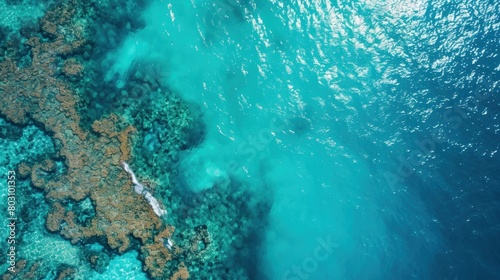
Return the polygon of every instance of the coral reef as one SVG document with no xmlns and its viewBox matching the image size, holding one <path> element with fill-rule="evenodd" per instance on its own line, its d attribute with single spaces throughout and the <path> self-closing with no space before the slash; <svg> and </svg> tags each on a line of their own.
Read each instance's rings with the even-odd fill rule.
<svg viewBox="0 0 500 280">
<path fill-rule="evenodd" d="M 31 167 L 25 162 L 21 162 L 17 167 L 17 172 L 18 176 L 22 179 L 24 179 L 30 176 L 31 172 Z"/>
<path fill-rule="evenodd" d="M 106 268 L 109 264 L 110 259 L 109 258 L 106 254 L 102 253 L 92 253 L 88 258 L 92 268 L 97 271 L 97 272 L 102 273 L 104 272 Z"/>
<path fill-rule="evenodd" d="M 70 267 L 62 267 L 58 272 L 57 277 L 56 275 L 56 280 L 74 279 L 74 275 L 76 272 L 76 270 L 74 268 Z"/>
<path fill-rule="evenodd" d="M 83 65 L 76 61 L 76 59 L 68 59 L 67 61 L 66 59 L 63 65 L 63 70 L 62 70 L 65 75 L 69 77 L 77 77 L 81 76 L 82 72 L 84 68 Z"/>
<path fill-rule="evenodd" d="M 66 253 L 72 248 L 72 252 L 52 259 L 41 244 L 35 245 L 37 258 L 51 259 L 51 263 L 62 264 L 61 259 L 71 259 L 70 267 L 55 266 L 61 268 L 52 277 L 71 278 L 71 274 L 82 272 L 81 265 L 74 271 L 79 253 L 92 244 L 101 244 L 105 249 L 88 252 L 82 259 L 88 261 L 87 270 L 112 275 L 121 273 L 119 269 L 105 270 L 109 266 L 118 266 L 118 260 L 140 267 L 139 260 L 149 276 L 159 279 L 186 279 L 190 276 L 197 279 L 219 278 L 223 275 L 229 279 L 246 279 L 244 268 L 234 266 L 236 260 L 252 254 L 246 246 L 255 228 L 253 221 L 266 222 L 263 218 L 270 206 L 254 198 L 231 178 L 230 186 L 217 186 L 196 194 L 183 192 L 172 187 L 176 182 L 176 164 L 182 151 L 201 141 L 204 131 L 196 111 L 161 84 L 162 74 L 160 64 L 138 65 L 131 72 L 129 79 L 122 90 L 104 86 L 101 73 L 94 68 L 100 61 L 97 54 L 101 52 L 88 37 L 91 13 L 98 14 L 112 5 L 130 5 L 113 0 L 98 6 L 85 1 L 65 0 L 52 7 L 40 21 L 39 26 L 26 28 L 20 33 L 23 39 L 8 41 L 0 47 L 1 58 L 0 63 L 0 113 L 9 123 L 0 133 L 14 137 L 26 137 L 16 129 L 20 127 L 36 127 L 45 131 L 51 138 L 49 152 L 33 158 L 16 161 L 19 178 L 31 183 L 33 192 L 45 197 L 44 213 L 48 213 L 44 221 L 37 219 L 46 237 L 55 238 L 62 235 Z M 119 45 L 119 35 L 114 34 L 105 40 L 116 40 L 113 45 Z M 171 210 L 167 218 L 176 228 L 166 223 L 166 208 Z M 33 243 L 38 234 L 25 235 Z M 123 161 L 130 164 L 129 170 L 123 167 Z M 29 272 L 38 264 L 23 269 Z M 138 177 L 132 176 L 132 166 Z M 26 214 L 26 220 L 34 218 Z M 106 37 L 105 30 L 99 33 Z"/>
<path fill-rule="evenodd" d="M 161 95 L 154 98 L 154 102 L 150 103 L 147 110 L 142 110 L 138 111 L 134 119 L 141 132 L 138 149 L 145 155 L 146 164 L 150 166 L 168 166 L 178 158 L 178 152 L 188 146 L 189 136 L 199 128 L 195 127 L 198 117 L 193 114 L 186 104 L 182 103 L 180 99 L 172 94 L 167 95 Z M 150 96 L 155 96 L 158 94 L 150 94 Z M 151 174 L 156 177 L 158 174 Z"/>
<path fill-rule="evenodd" d="M 181 261 L 181 263 L 178 268 L 178 270 L 174 273 L 170 279 L 171 280 L 185 280 L 189 278 L 189 273 L 185 265 Z"/>
<path fill-rule="evenodd" d="M 125 161 L 122 161 L 122 165 L 125 171 L 129 174 L 134 185 L 134 189 L 135 193 L 144 195 L 145 198 L 148 203 L 152 208 L 156 215 L 160 217 L 167 214 L 167 212 L 156 198 L 152 196 L 148 189 L 145 188 L 137 179 L 131 168 L 129 166 Z"/>
<path fill-rule="evenodd" d="M 209 233 L 206 225 L 203 225 L 195 227 L 195 231 L 196 233 L 191 241 L 191 252 L 194 253 L 199 253 L 205 250 L 211 242 Z"/>
<path fill-rule="evenodd" d="M 27 177 L 30 173 L 33 186 L 43 190 L 51 208 L 46 220 L 46 227 L 51 232 L 59 233 L 74 244 L 94 240 L 101 242 L 120 253 L 139 247 L 144 261 L 144 269 L 154 277 L 164 278 L 177 273 L 179 279 L 188 274 L 184 265 L 177 270 L 166 270 L 165 266 L 170 260 L 180 256 L 181 249 L 169 250 L 161 240 L 170 237 L 174 229 L 163 222 L 150 206 L 145 196 L 133 192 L 133 185 L 127 173 L 121 168 L 120 163 L 131 159 L 131 134 L 135 133 L 135 128 L 127 124 L 123 118 L 114 114 L 106 116 L 92 124 L 92 131 L 81 127 L 81 118 L 78 113 L 79 97 L 74 91 L 71 84 L 59 78 L 63 74 L 69 76 L 80 75 L 85 69 L 70 56 L 79 53 L 86 43 L 85 34 L 85 26 L 79 20 L 79 5 L 77 1 L 70 0 L 54 6 L 39 22 L 45 38 L 33 36 L 25 41 L 31 52 L 31 63 L 22 69 L 18 67 L 15 60 L 16 54 L 11 54 L 0 62 L 0 75 L 3 81 L 0 85 L 0 113 L 16 125 L 25 125 L 32 122 L 42 127 L 55 140 L 57 151 L 56 158 L 48 158 L 31 166 L 27 161 L 17 167 L 22 176 Z M 78 223 L 71 205 L 90 197 L 96 214 L 87 225 Z M 61 169 L 57 166 L 56 160 L 61 160 L 65 166 Z M 63 278 L 73 272 L 69 270 L 58 275 Z M 64 60 L 62 69 L 57 67 Z"/>
<path fill-rule="evenodd" d="M 40 277 L 44 274 L 41 274 L 39 270 L 40 264 L 40 262 L 37 262 L 33 263 L 29 268 L 27 265 L 27 261 L 24 259 L 20 259 L 16 264 L 14 273 L 10 272 L 7 272 L 2 275 L 2 279 L 4 280 L 19 279 L 24 279 L 28 280 L 33 279 L 33 280 L 40 279 Z"/>
</svg>

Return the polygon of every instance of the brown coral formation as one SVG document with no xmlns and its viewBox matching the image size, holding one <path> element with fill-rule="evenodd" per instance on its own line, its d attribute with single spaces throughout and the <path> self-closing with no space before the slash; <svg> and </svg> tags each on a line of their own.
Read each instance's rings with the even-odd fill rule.
<svg viewBox="0 0 500 280">
<path fill-rule="evenodd" d="M 21 162 L 17 167 L 17 172 L 18 176 L 22 179 L 24 179 L 30 176 L 31 174 L 31 167 L 25 162 Z"/>
<path fill-rule="evenodd" d="M 17 275 L 21 275 L 23 271 L 26 267 L 27 262 L 25 261 L 27 260 L 22 259 L 17 262 L 14 268 L 14 270 L 15 272 L 6 271 L 3 275 L 2 273 L 2 280 L 8 280 L 15 279 L 13 278 Z"/>
<path fill-rule="evenodd" d="M 186 267 L 182 261 L 178 268 L 178 270 L 174 273 L 170 279 L 171 280 L 185 280 L 189 278 L 189 273 Z"/>
<path fill-rule="evenodd" d="M 28 268 L 27 264 L 27 260 L 22 259 L 17 262 L 15 267 L 14 269 L 14 273 L 10 272 L 10 271 L 3 274 L 2 276 L 2 280 L 24 279 L 28 280 L 33 279 L 33 280 L 38 279 L 42 276 L 39 270 L 40 266 L 40 262 L 38 262 L 38 261 L 34 263 Z"/>
<path fill-rule="evenodd" d="M 66 267 L 59 271 L 57 276 L 56 279 L 57 280 L 65 280 L 74 279 L 74 275 L 75 275 L 76 271 L 75 269 L 70 267 Z"/>
<path fill-rule="evenodd" d="M 63 65 L 63 72 L 66 76 L 71 77 L 76 76 L 80 76 L 83 70 L 84 66 L 75 60 L 77 59 L 69 59 L 65 61 Z"/>
<path fill-rule="evenodd" d="M 154 243 L 152 243 L 142 247 L 141 249 L 144 259 L 144 270 L 154 277 L 162 277 L 164 269 L 168 262 L 171 260 L 174 253 L 179 254 L 180 250 L 174 251 L 170 251 L 175 249 L 174 248 L 168 249 L 165 244 L 166 240 L 170 237 L 173 232 L 174 228 L 169 226 L 155 237 Z"/>
<path fill-rule="evenodd" d="M 144 261 L 144 265 L 143 269 L 147 272 L 152 276 L 156 278 L 162 278 L 164 275 L 164 269 L 168 262 L 172 259 L 172 255 L 168 249 L 167 249 L 163 243 L 159 242 L 154 242 L 156 243 L 149 244 L 145 246 L 141 247 L 141 252 L 143 256 Z"/>
<path fill-rule="evenodd" d="M 0 64 L 0 75 L 3 81 L 0 85 L 0 113 L 14 123 L 25 124 L 31 120 L 43 126 L 46 131 L 51 134 L 58 144 L 58 156 L 64 159 L 65 171 L 58 171 L 56 164 L 53 160 L 48 159 L 36 164 L 31 168 L 24 166 L 19 167 L 20 172 L 25 173 L 31 172 L 32 185 L 45 191 L 46 197 L 52 206 L 46 221 L 47 230 L 57 232 L 74 243 L 91 239 L 106 240 L 108 245 L 119 252 L 123 252 L 131 247 L 131 237 L 140 240 L 142 256 L 145 261 L 145 270 L 154 277 L 164 278 L 173 273 L 164 270 L 166 263 L 174 257 L 175 253 L 168 250 L 160 238 L 167 238 L 172 234 L 173 228 L 169 227 L 158 235 L 154 234 L 166 227 L 142 196 L 133 191 L 128 175 L 120 166 L 121 161 L 130 159 L 130 137 L 136 128 L 127 125 L 120 117 L 113 114 L 95 122 L 92 126 L 93 131 L 86 131 L 80 126 L 81 119 L 77 112 L 79 97 L 71 90 L 71 85 L 59 79 L 55 61 L 77 52 L 85 43 L 82 29 L 74 18 L 77 14 L 78 3 L 74 0 L 50 10 L 41 21 L 41 27 L 45 34 L 51 39 L 47 41 L 34 36 L 25 43 L 31 47 L 32 59 L 31 65 L 20 69 L 12 58 L 7 57 Z M 89 225 L 84 226 L 76 223 L 75 215 L 68 206 L 72 201 L 80 201 L 88 197 L 91 199 L 96 213 Z M 185 279 L 188 270 L 183 266 L 175 279 Z"/>
</svg>

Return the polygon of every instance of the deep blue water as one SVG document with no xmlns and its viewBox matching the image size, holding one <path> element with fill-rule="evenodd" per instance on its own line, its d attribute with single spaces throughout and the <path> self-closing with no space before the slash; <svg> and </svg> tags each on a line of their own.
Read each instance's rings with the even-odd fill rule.
<svg viewBox="0 0 500 280">
<path fill-rule="evenodd" d="M 121 89 L 133 74 L 134 65 L 151 63 L 162 70 L 162 83 L 201 109 L 206 133 L 197 146 L 182 153 L 177 168 L 179 175 L 177 186 L 181 192 L 198 194 L 215 186 L 225 188 L 237 181 L 241 188 L 251 193 L 250 204 L 259 207 L 259 201 L 270 201 L 271 209 L 257 237 L 245 246 L 254 247 L 249 275 L 255 279 L 500 279 L 500 122 L 499 73 L 500 3 L 495 1 L 464 0 L 456 1 L 320 1 L 194 0 L 190 1 L 152 1 L 141 14 L 144 28 L 126 35 L 117 48 L 111 48 L 102 62 L 105 81 Z M 224 229 L 212 229 L 215 236 Z"/>
</svg>

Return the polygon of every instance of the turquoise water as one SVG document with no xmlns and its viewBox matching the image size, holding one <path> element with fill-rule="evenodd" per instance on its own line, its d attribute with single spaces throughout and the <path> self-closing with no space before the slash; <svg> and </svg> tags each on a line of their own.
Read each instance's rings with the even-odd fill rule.
<svg viewBox="0 0 500 280">
<path fill-rule="evenodd" d="M 134 76 L 137 65 L 153 65 L 161 84 L 178 94 L 200 114 L 204 129 L 194 145 L 181 153 L 173 169 L 179 174 L 173 180 L 177 192 L 194 199 L 215 188 L 222 192 L 243 192 L 248 196 L 250 216 L 258 216 L 252 235 L 244 241 L 244 257 L 235 246 L 232 264 L 246 273 L 241 279 L 500 279 L 498 170 L 499 164 L 500 103 L 498 95 L 500 4 L 494 1 L 350 1 L 343 3 L 332 1 L 283 1 L 235 0 L 193 1 L 151 1 L 137 15 L 143 27 L 126 33 L 101 56 L 102 80 L 119 92 Z M 112 261 L 107 277 L 120 270 L 120 261 L 134 254 L 129 253 Z M 139 267 L 136 262 L 130 261 L 128 266 Z M 207 215 L 206 220 L 218 220 Z"/>
<path fill-rule="evenodd" d="M 361 1 L 342 4 L 323 1 L 214 1 L 181 3 L 154 2 L 143 14 L 146 28 L 129 36 L 119 50 L 109 73 L 119 72 L 118 84 L 127 78 L 127 65 L 142 60 L 160 62 L 166 77 L 163 82 L 203 109 L 207 132 L 200 145 L 185 153 L 179 167 L 183 188 L 196 192 L 236 179 L 243 182 L 258 196 L 265 189 L 271 189 L 272 201 L 267 226 L 261 230 L 263 240 L 256 255 L 259 279 L 374 279 L 431 278 L 438 279 L 458 277 L 461 268 L 452 265 L 455 242 L 447 242 L 451 224 L 461 228 L 466 218 L 450 223 L 435 203 L 452 200 L 459 191 L 453 185 L 464 172 L 457 167 L 442 175 L 452 182 L 436 182 L 438 174 L 453 161 L 444 157 L 460 157 L 469 149 L 482 158 L 498 163 L 498 141 L 483 144 L 460 136 L 469 124 L 475 130 L 490 129 L 491 137 L 498 139 L 498 98 L 494 96 L 467 112 L 475 119 L 484 108 L 487 120 L 481 128 L 468 123 L 452 131 L 444 143 L 431 153 L 421 152 L 421 161 L 409 177 L 398 173 L 399 157 L 407 158 L 413 150 L 421 151 L 415 142 L 427 139 L 434 127 L 450 130 L 450 121 L 439 118 L 454 102 L 466 108 L 476 82 L 491 74 L 498 78 L 497 43 L 494 38 L 498 35 L 498 4 L 469 1 L 457 6 L 435 1 Z M 321 240 L 331 242 L 333 246 L 326 256 L 315 256 L 315 249 L 322 244 Z M 498 276 L 498 271 L 487 270 L 475 275 Z M 445 260 L 436 264 L 437 255 Z"/>
</svg>

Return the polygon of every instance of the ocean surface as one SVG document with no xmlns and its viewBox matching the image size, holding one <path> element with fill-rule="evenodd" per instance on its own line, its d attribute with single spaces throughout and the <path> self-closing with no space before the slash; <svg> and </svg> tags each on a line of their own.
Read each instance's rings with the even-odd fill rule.
<svg viewBox="0 0 500 280">
<path fill-rule="evenodd" d="M 125 33 L 100 56 L 104 82 L 120 91 L 131 78 L 138 63 L 154 65 L 162 85 L 177 93 L 199 113 L 205 130 L 192 147 L 181 152 L 174 168 L 176 191 L 196 197 L 213 188 L 234 188 L 233 184 L 249 195 L 250 209 L 256 209 L 264 202 L 270 206 L 261 216 L 252 237 L 243 241 L 249 255 L 231 262 L 246 271 L 245 279 L 299 280 L 308 279 L 500 279 L 500 95 L 500 1 L 473 0 L 301 1 L 221 0 L 193 1 L 152 1 L 145 3 L 140 11 L 141 28 Z M 123 254 L 109 266 L 118 267 Z"/>
</svg>

